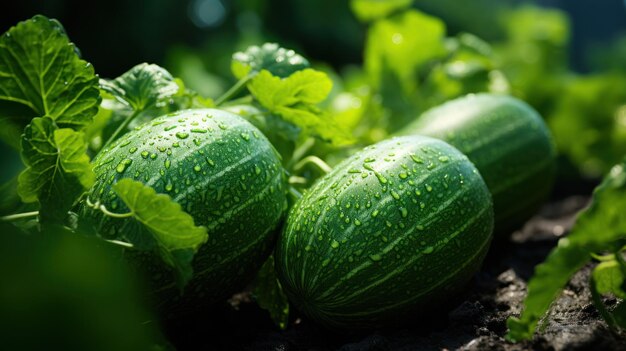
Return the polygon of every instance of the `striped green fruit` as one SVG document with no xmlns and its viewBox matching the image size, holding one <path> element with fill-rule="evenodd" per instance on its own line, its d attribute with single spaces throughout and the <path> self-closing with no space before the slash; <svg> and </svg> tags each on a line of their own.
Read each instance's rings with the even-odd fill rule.
<svg viewBox="0 0 626 351">
<path fill-rule="evenodd" d="M 556 167 L 554 146 L 549 130 L 538 113 L 526 103 L 511 96 L 487 94 L 476 94 L 456 99 L 427 111 L 417 120 L 399 133 L 403 135 L 416 134 L 425 135 L 441 139 L 449 143 L 465 154 L 475 165 L 483 177 L 493 196 L 495 216 L 495 232 L 497 236 L 505 236 L 535 213 L 549 195 L 554 181 Z"/>
<path fill-rule="evenodd" d="M 365 328 L 379 325 L 413 312 L 422 311 L 448 297 L 462 287 L 478 269 L 489 247 L 493 225 L 493 211 L 491 197 L 483 179 L 467 157 L 451 146 L 437 139 L 419 136 L 406 136 L 390 139 L 368 147 L 342 162 L 310 188 L 290 211 L 285 228 L 278 241 L 275 253 L 277 272 L 288 297 L 300 310 L 316 321 L 335 328 Z"/>
<path fill-rule="evenodd" d="M 160 117 L 123 136 L 94 160 L 97 181 L 89 195 L 91 202 L 99 201 L 111 211 L 122 213 L 129 211 L 112 190 L 111 186 L 122 178 L 132 178 L 151 186 L 159 193 L 167 194 L 195 219 L 195 224 L 208 227 L 209 240 L 199 249 L 193 261 L 194 277 L 185 288 L 185 294 L 181 297 L 171 272 L 155 256 L 144 254 L 130 254 L 129 258 L 150 275 L 159 306 L 166 310 L 192 309 L 228 296 L 248 282 L 271 252 L 275 238 L 273 233 L 286 207 L 286 183 L 279 155 L 261 132 L 244 119 L 231 113 L 212 109 L 183 111 Z M 85 215 L 89 216 L 98 231 L 105 236 L 123 232 L 127 235 L 141 235 L 142 227 L 133 219 L 117 219 L 104 216 L 101 212 L 85 208 Z"/>
</svg>

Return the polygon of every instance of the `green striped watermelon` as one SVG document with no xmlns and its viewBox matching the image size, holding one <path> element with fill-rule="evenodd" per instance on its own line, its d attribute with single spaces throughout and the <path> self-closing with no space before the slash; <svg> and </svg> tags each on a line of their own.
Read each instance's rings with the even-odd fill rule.
<svg viewBox="0 0 626 351">
<path fill-rule="evenodd" d="M 555 159 L 555 150 L 549 130 L 538 113 L 526 103 L 510 96 L 489 94 L 476 94 L 453 100 L 426 112 L 417 120 L 399 133 L 403 135 L 418 134 L 439 138 L 449 143 L 465 154 L 475 165 L 483 177 L 493 196 L 495 216 L 495 232 L 499 235 L 507 235 L 534 214 L 549 195 L 554 181 L 556 164 Z"/>
<path fill-rule="evenodd" d="M 371 146 L 345 160 L 308 190 L 290 212 L 284 231 L 277 244 L 275 255 L 279 278 L 290 300 L 302 311 L 316 321 L 335 328 L 361 328 L 380 325 L 410 313 L 422 311 L 428 306 L 448 297 L 464 285 L 479 267 L 489 247 L 493 225 L 493 210 L 490 194 L 482 178 L 466 156 L 444 142 L 429 137 L 407 136 L 390 139 Z"/>
<path fill-rule="evenodd" d="M 97 181 L 89 195 L 91 202 L 100 201 L 111 211 L 122 213 L 129 211 L 110 187 L 122 178 L 132 178 L 151 186 L 159 193 L 167 194 L 193 216 L 196 225 L 207 226 L 209 235 L 208 242 L 200 248 L 193 261 L 194 277 L 186 287 L 184 296 L 180 296 L 171 271 L 154 256 L 129 252 L 129 258 L 150 275 L 158 302 L 163 308 L 192 309 L 228 296 L 248 282 L 269 255 L 275 239 L 273 233 L 286 207 L 286 183 L 279 155 L 261 132 L 239 116 L 219 110 L 204 109 L 183 111 L 158 118 L 123 136 L 94 160 Z M 114 237 L 116 233 L 123 232 L 127 235 L 145 235 L 137 221 L 130 219 L 116 219 L 104 216 L 101 212 L 86 208 L 85 212 L 102 235 Z"/>
</svg>

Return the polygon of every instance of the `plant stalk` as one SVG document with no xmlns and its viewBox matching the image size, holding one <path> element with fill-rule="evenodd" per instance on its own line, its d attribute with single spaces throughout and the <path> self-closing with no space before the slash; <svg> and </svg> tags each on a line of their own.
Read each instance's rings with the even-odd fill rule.
<svg viewBox="0 0 626 351">
<path fill-rule="evenodd" d="M 34 212 L 29 212 L 14 214 L 1 217 L 0 218 L 1 221 L 12 222 L 10 221 L 15 221 L 21 219 L 33 217 L 39 215 L 39 211 L 32 211 Z"/>
<path fill-rule="evenodd" d="M 134 110 L 133 114 L 128 118 L 120 125 L 103 145 L 101 149 L 102 150 L 106 149 L 116 138 L 122 131 L 126 129 L 131 122 L 139 115 L 141 111 L 139 110 Z"/>
<path fill-rule="evenodd" d="M 221 96 L 215 100 L 215 106 L 219 106 L 226 101 L 227 101 L 241 91 L 247 84 L 250 80 L 257 75 L 250 73 L 240 80 Z"/>
</svg>

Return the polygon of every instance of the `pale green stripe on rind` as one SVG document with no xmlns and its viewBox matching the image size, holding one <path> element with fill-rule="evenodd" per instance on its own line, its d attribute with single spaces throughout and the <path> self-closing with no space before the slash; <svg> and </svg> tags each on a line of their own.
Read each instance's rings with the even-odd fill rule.
<svg viewBox="0 0 626 351">
<path fill-rule="evenodd" d="M 334 291 L 337 287 L 353 277 L 362 270 L 372 265 L 372 261 L 368 260 L 351 271 L 334 285 L 327 288 L 325 286 L 326 292 L 319 296 L 320 301 Z M 400 242 L 406 239 L 406 238 L 417 230 L 416 225 L 412 228 L 404 233 L 384 248 L 382 252 L 386 254 L 396 246 Z M 468 184 L 467 190 L 463 192 L 458 192 L 451 198 L 438 207 L 438 212 L 446 208 L 450 205 L 469 192 L 473 191 Z M 433 212 L 417 224 L 422 225 L 426 227 L 434 221 L 430 220 L 438 219 L 439 213 L 437 212 Z M 483 208 L 480 213 L 483 214 L 486 208 Z"/>
<path fill-rule="evenodd" d="M 443 284 L 448 283 L 448 279 L 456 274 L 466 268 L 465 266 L 459 266 L 459 268 L 451 272 L 446 277 L 438 279 L 439 283 L 433 285 L 428 289 L 413 297 L 409 299 L 397 302 L 391 305 L 385 306 L 384 308 L 373 310 L 367 310 L 369 311 L 351 313 L 349 314 L 343 313 L 323 312 L 328 315 L 341 316 L 366 316 L 380 312 L 388 311 L 393 309 L 399 306 L 405 305 L 419 299 L 428 293 L 433 291 L 438 288 Z M 472 261 L 480 256 L 485 254 L 485 250 L 490 243 L 490 241 L 484 241 L 477 251 L 471 255 L 467 261 Z"/>
</svg>

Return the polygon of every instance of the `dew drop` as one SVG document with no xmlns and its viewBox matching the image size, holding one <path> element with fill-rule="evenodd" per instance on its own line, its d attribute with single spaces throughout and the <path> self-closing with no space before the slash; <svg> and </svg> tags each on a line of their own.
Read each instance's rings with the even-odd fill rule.
<svg viewBox="0 0 626 351">
<path fill-rule="evenodd" d="M 132 162 L 132 160 L 130 159 L 124 159 L 117 165 L 116 170 L 119 173 L 123 173 Z"/>
<path fill-rule="evenodd" d="M 405 218 L 406 218 L 408 214 L 408 210 L 406 208 L 402 207 L 400 209 L 402 217 Z"/>
</svg>

